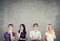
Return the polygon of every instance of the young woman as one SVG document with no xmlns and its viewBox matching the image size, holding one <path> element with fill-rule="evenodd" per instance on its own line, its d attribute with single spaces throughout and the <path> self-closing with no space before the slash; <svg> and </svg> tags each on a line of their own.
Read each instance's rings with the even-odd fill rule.
<svg viewBox="0 0 60 41">
<path fill-rule="evenodd" d="M 43 38 L 46 38 L 47 41 L 54 41 L 54 39 L 56 39 L 55 31 L 54 30 L 52 24 L 48 24 L 47 28 L 47 32 L 46 32 L 44 36 L 43 34 Z M 45 41 L 45 39 L 43 40 Z"/>
<path fill-rule="evenodd" d="M 21 23 L 20 28 L 17 33 L 18 41 L 26 41 L 26 29 L 24 24 L 22 24 Z"/>
</svg>

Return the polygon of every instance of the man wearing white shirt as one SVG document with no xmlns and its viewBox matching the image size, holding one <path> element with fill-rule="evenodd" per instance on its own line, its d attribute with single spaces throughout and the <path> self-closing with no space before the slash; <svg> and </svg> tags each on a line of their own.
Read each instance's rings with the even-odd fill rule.
<svg viewBox="0 0 60 41">
<path fill-rule="evenodd" d="M 29 36 L 31 41 L 40 41 L 41 39 L 41 33 L 42 32 L 38 31 L 38 24 L 36 23 L 32 25 L 34 26 L 32 27 L 35 28 L 31 31 L 30 32 Z"/>
</svg>

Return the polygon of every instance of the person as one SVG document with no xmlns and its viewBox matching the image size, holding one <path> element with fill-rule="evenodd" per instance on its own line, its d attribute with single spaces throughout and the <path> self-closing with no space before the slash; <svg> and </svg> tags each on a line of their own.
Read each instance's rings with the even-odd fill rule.
<svg viewBox="0 0 60 41">
<path fill-rule="evenodd" d="M 8 31 L 4 33 L 4 36 L 3 41 L 14 41 L 15 39 L 15 34 L 16 33 L 12 32 L 13 26 L 13 24 L 9 24 L 8 27 Z"/>
<path fill-rule="evenodd" d="M 47 28 L 47 32 L 46 32 L 44 36 L 43 34 L 43 41 L 45 41 L 45 39 L 48 41 L 54 41 L 54 39 L 56 39 L 55 31 L 54 30 L 52 24 L 48 24 Z"/>
<path fill-rule="evenodd" d="M 26 28 L 24 24 L 22 24 L 21 23 L 20 28 L 17 33 L 18 41 L 26 41 Z"/>
<path fill-rule="evenodd" d="M 29 32 L 31 33 L 29 35 L 30 41 L 40 41 L 41 39 L 41 33 L 42 32 L 38 31 L 38 24 L 36 23 L 34 24 L 33 25 L 33 30 Z"/>
</svg>

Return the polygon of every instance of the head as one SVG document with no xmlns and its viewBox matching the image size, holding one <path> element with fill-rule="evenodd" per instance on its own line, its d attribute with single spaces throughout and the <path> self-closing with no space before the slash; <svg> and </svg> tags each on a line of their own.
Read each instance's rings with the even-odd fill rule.
<svg viewBox="0 0 60 41">
<path fill-rule="evenodd" d="M 53 28 L 52 24 L 48 24 L 48 31 L 54 30 L 53 29 Z"/>
<path fill-rule="evenodd" d="M 9 24 L 8 26 L 8 30 L 12 30 L 13 26 L 13 24 Z"/>
<path fill-rule="evenodd" d="M 25 25 L 23 24 L 20 25 L 20 31 L 21 29 L 24 33 L 26 30 Z"/>
<path fill-rule="evenodd" d="M 34 24 L 33 25 L 34 30 L 38 30 L 38 24 L 36 23 Z"/>
</svg>

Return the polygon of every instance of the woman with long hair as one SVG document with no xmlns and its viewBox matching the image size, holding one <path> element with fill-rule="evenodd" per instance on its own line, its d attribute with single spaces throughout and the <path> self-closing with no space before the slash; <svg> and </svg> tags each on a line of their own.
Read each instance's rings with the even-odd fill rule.
<svg viewBox="0 0 60 41">
<path fill-rule="evenodd" d="M 22 24 L 21 23 L 20 28 L 17 33 L 18 41 L 26 41 L 26 28 L 24 24 Z"/>
<path fill-rule="evenodd" d="M 56 39 L 55 31 L 54 30 L 52 24 L 49 24 L 47 25 L 47 32 L 45 33 L 45 35 L 43 35 L 43 40 L 45 41 L 45 39 L 46 39 L 47 41 L 54 41 L 54 39 Z M 44 38 L 46 38 L 44 39 Z"/>
</svg>

